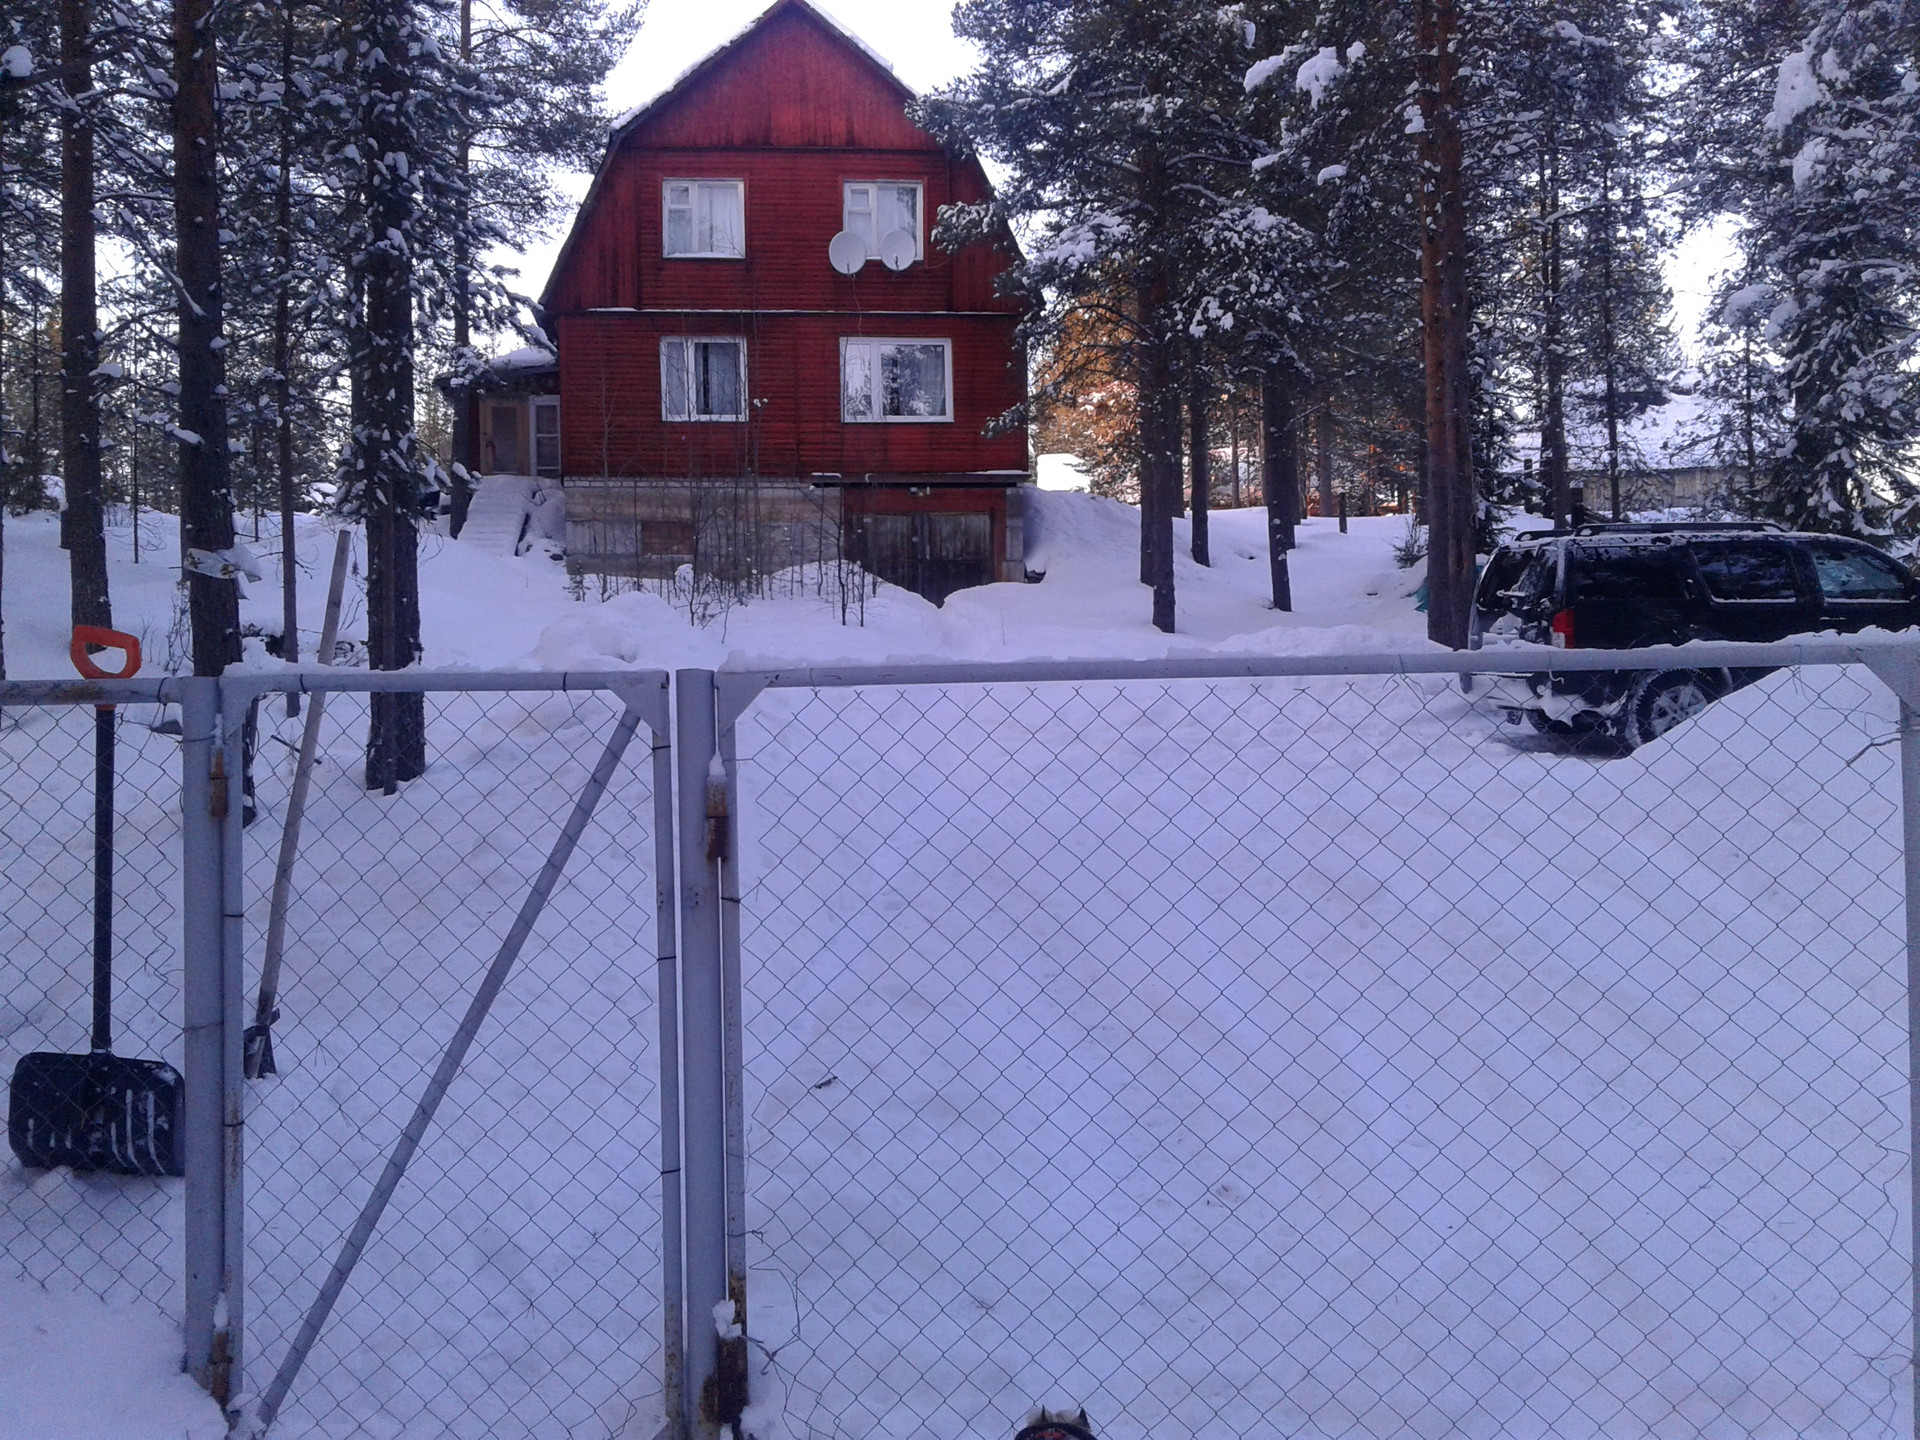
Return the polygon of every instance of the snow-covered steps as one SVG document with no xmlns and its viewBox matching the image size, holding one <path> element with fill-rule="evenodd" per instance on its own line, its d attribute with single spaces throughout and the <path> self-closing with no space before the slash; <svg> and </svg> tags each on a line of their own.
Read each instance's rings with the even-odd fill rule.
<svg viewBox="0 0 1920 1440">
<path fill-rule="evenodd" d="M 459 536 L 460 542 L 497 554 L 516 555 L 541 483 L 532 477 L 500 474 L 483 477 L 479 482 Z"/>
</svg>

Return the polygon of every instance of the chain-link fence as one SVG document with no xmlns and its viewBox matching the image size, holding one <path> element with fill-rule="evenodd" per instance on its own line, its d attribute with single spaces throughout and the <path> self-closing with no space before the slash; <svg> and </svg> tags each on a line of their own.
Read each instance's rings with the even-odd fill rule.
<svg viewBox="0 0 1920 1440">
<path fill-rule="evenodd" d="M 25 696 L 10 691 L 0 712 L 0 1073 L 11 1079 L 27 1055 L 71 1057 L 84 1070 L 95 1038 L 96 709 L 88 703 L 19 703 Z M 102 908 L 111 972 L 109 1037 L 115 1054 L 179 1066 L 182 1060 L 178 726 L 155 730 L 165 714 L 156 704 L 136 704 L 112 711 L 109 769 L 111 903 Z M 99 1174 L 65 1168 L 29 1170 L 13 1162 L 0 1169 L 0 1215 L 8 1273 L 58 1288 L 81 1288 L 117 1302 L 141 1296 L 178 1320 L 181 1312 L 180 1180 L 159 1175 Z M 49 1125 L 60 1128 L 55 1144 L 71 1141 L 73 1127 L 59 1115 L 64 1097 L 41 1085 L 25 1090 L 29 1114 L 9 1117 L 29 1145 L 44 1146 Z M 54 1089 L 71 1066 L 55 1064 Z"/>
<path fill-rule="evenodd" d="M 1099 1437 L 1910 1435 L 1914 1364 L 1910 898 L 1920 883 L 1920 740 L 1894 695 L 1920 706 L 1920 664 L 1910 646 L 1724 648 L 1692 663 L 1775 667 L 1649 744 L 1544 731 L 1449 673 L 1486 659 L 1434 656 L 764 674 L 681 672 L 670 719 L 666 676 L 317 676 L 164 682 L 175 708 L 122 703 L 116 732 L 115 1048 L 185 1072 L 187 1180 L 7 1167 L 4 1251 L 17 1273 L 184 1312 L 188 1362 L 242 1423 L 282 1436 L 703 1437 L 734 1416 L 757 1439 L 1008 1436 L 1037 1402 L 1085 1408 Z M 94 716 L 102 687 L 11 687 L 0 740 L 0 986 L 6 1056 L 89 1049 Z M 422 773 L 369 791 L 370 691 L 420 690 Z M 328 689 L 298 848 L 278 854 L 308 716 L 285 717 L 283 686 Z M 281 952 L 270 1075 L 240 1078 L 263 954 Z M 292 864 L 283 943 L 267 943 L 281 862 Z M 260 701 L 252 764 L 241 753 L 249 700 Z M 1565 671 L 1655 662 L 1566 656 Z"/>
<path fill-rule="evenodd" d="M 279 1406 L 277 1436 L 652 1436 L 661 1425 L 663 1323 L 654 797 L 644 743 L 617 765 L 386 1211 Z M 272 1043 L 274 1074 L 251 1083 L 247 1120 L 248 1389 L 260 1392 L 281 1366 L 458 1026 L 604 755 L 625 706 L 618 694 L 437 691 L 424 696 L 424 771 L 389 795 L 365 785 L 370 696 L 327 694 L 298 855 Z M 257 776 L 262 816 L 283 815 L 306 718 L 286 719 L 273 696 Z M 278 856 L 272 843 L 248 847 L 248 956 L 262 953 Z"/>
<path fill-rule="evenodd" d="M 1897 701 L 1867 669 L 1810 666 L 1773 672 L 1648 745 L 1552 734 L 1464 693 L 1455 675 L 1344 675 L 1046 683 L 1044 665 L 1019 683 L 941 683 L 941 673 L 776 677 L 738 723 L 749 1331 L 755 1346 L 753 1434 L 774 1438 L 1009 1436 L 1036 1402 L 1084 1406 L 1101 1440 L 1156 1436 L 1889 1436 L 1910 1434 L 1913 1345 L 1907 993 Z"/>
</svg>

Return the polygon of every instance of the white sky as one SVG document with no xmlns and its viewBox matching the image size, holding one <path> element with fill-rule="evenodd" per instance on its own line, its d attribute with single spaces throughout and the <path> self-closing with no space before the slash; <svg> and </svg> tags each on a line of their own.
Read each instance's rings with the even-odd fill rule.
<svg viewBox="0 0 1920 1440">
<path fill-rule="evenodd" d="M 737 34 L 770 5 L 772 0 L 651 0 L 644 21 L 626 55 L 610 76 L 606 96 L 615 115 L 653 98 L 702 57 Z M 951 0 L 827 0 L 820 7 L 891 63 L 900 79 L 923 93 L 970 70 L 978 52 L 951 32 Z M 1734 262 L 1727 231 L 1713 226 L 1685 237 L 1667 263 L 1668 280 L 1674 291 L 1677 327 L 1684 349 L 1697 354 L 1696 333 L 1714 277 Z M 523 250 L 497 252 L 493 259 L 520 269 L 516 290 L 536 296 L 543 287 L 564 233 L 563 229 L 550 236 L 534 238 Z M 564 189 L 577 200 L 584 196 L 590 176 L 579 174 L 565 177 Z"/>
</svg>

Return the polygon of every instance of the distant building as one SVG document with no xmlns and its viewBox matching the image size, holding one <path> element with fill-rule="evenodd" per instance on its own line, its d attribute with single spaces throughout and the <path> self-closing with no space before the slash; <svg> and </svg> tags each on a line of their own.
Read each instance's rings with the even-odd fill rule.
<svg viewBox="0 0 1920 1440">
<path fill-rule="evenodd" d="M 983 435 L 987 422 L 1026 399 L 1026 358 L 1015 336 L 1021 309 L 994 286 L 1011 255 L 987 245 L 948 255 L 931 238 L 939 207 L 991 196 L 978 161 L 951 154 L 907 117 L 912 92 L 870 51 L 803 0 L 780 0 L 744 33 L 706 58 L 659 98 L 620 121 L 540 300 L 558 357 L 505 356 L 473 394 L 481 470 L 561 477 L 566 496 L 568 565 L 577 573 L 664 577 L 687 564 L 736 575 L 843 556 L 937 601 L 961 586 L 1023 576 L 1020 489 L 1029 479 L 1026 429 Z"/>
<path fill-rule="evenodd" d="M 1715 463 L 1701 463 L 1706 402 L 1696 394 L 1676 389 L 1667 402 L 1620 425 L 1620 472 L 1623 510 L 1632 514 L 1660 511 L 1708 511 L 1723 507 L 1743 477 L 1738 470 Z M 1569 470 L 1572 484 L 1583 489 L 1586 509 L 1597 516 L 1606 513 L 1610 505 L 1607 431 L 1604 424 L 1570 420 L 1568 426 Z M 1542 471 L 1538 433 L 1527 432 L 1515 437 L 1516 466 L 1528 475 L 1538 476 Z"/>
</svg>

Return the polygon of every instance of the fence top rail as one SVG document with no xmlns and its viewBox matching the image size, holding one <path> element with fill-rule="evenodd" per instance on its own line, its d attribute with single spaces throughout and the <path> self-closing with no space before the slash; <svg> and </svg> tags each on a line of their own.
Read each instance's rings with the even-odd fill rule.
<svg viewBox="0 0 1920 1440">
<path fill-rule="evenodd" d="M 1385 651 L 1293 656 L 1199 655 L 1153 660 L 1039 660 L 1035 661 L 722 668 L 722 686 L 750 694 L 769 688 L 818 689 L 878 686 L 1439 674 L 1446 675 L 1496 675 L 1684 669 L 1767 669 L 1801 666 L 1920 662 L 1920 636 L 1887 635 L 1873 638 L 1825 636 L 1771 643 L 1702 642 L 1631 650 L 1562 650 L 1532 645 L 1474 651 Z"/>
<path fill-rule="evenodd" d="M 665 691 L 669 673 L 659 669 L 585 672 L 565 671 L 377 671 L 317 669 L 277 672 L 244 672 L 221 677 L 218 682 L 228 699 L 278 693 L 405 692 L 460 692 Z M 105 705 L 178 703 L 194 677 L 162 676 L 149 679 L 98 681 L 72 680 L 0 681 L 0 706 Z"/>
</svg>

